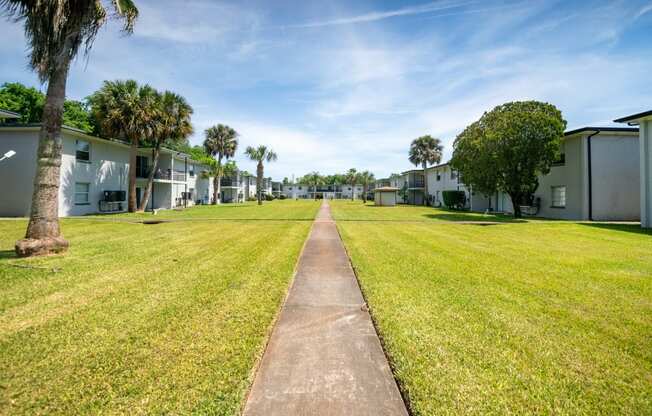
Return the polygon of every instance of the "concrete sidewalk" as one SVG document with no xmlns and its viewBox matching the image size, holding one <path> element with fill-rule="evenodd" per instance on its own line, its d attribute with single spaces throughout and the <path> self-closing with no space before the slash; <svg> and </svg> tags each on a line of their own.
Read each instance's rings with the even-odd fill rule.
<svg viewBox="0 0 652 416">
<path fill-rule="evenodd" d="M 248 416 L 305 415 L 408 415 L 362 297 L 357 281 L 331 215 L 328 203 L 324 201 L 299 260 L 298 270 L 288 296 L 272 334 L 245 406 L 244 414 Z"/>
</svg>

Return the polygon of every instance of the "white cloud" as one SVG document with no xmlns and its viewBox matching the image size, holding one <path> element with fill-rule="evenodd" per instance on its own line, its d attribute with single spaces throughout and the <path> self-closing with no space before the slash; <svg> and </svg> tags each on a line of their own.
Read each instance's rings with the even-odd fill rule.
<svg viewBox="0 0 652 416">
<path fill-rule="evenodd" d="M 462 8 L 468 5 L 479 3 L 479 0 L 459 2 L 435 2 L 414 6 L 410 6 L 393 10 L 385 11 L 374 11 L 354 16 L 326 20 L 316 21 L 288 26 L 288 27 L 309 28 L 360 23 L 377 21 L 397 17 L 424 14 L 445 10 Z"/>
</svg>

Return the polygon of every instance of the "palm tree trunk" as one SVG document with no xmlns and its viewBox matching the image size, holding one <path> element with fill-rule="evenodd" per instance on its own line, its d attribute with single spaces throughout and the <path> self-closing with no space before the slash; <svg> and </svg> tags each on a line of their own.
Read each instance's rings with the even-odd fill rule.
<svg viewBox="0 0 652 416">
<path fill-rule="evenodd" d="M 351 190 L 352 194 L 351 199 L 353 202 L 355 198 L 355 183 L 353 183 L 355 182 L 351 183 Z"/>
<path fill-rule="evenodd" d="M 427 178 L 427 164 L 425 163 L 423 164 L 424 178 L 424 206 L 428 206 L 429 205 L 428 196 L 428 188 L 427 183 L 428 185 Z"/>
<path fill-rule="evenodd" d="M 218 166 L 216 178 L 217 182 L 216 193 L 216 202 L 217 204 L 221 204 L 221 188 L 222 168 L 221 163 L 222 159 L 222 155 L 219 155 L 218 162 Z"/>
<path fill-rule="evenodd" d="M 367 200 L 367 184 L 364 184 L 363 187 L 363 194 L 362 198 L 363 200 L 363 204 L 366 204 Z"/>
<path fill-rule="evenodd" d="M 146 187 L 145 191 L 138 208 L 139 211 L 143 211 L 146 209 L 151 193 L 153 185 L 154 176 L 158 166 L 158 162 L 160 154 L 160 141 L 157 140 L 156 145 L 154 149 L 153 160 L 150 172 L 148 174 L 148 178 Z"/>
<path fill-rule="evenodd" d="M 212 205 L 216 205 L 218 200 L 218 193 L 220 186 L 220 181 L 219 176 L 217 173 L 213 178 L 213 196 Z"/>
<path fill-rule="evenodd" d="M 137 159 L 138 143 L 138 138 L 131 138 L 130 143 L 131 141 L 129 163 L 130 168 L 129 169 L 128 198 L 128 212 L 136 212 L 137 207 L 136 188 L 137 173 L 136 170 Z"/>
<path fill-rule="evenodd" d="M 15 247 L 16 254 L 21 257 L 51 254 L 65 251 L 69 244 L 61 235 L 58 214 L 62 146 L 61 129 L 63 118 L 66 84 L 70 61 L 69 47 L 65 47 L 61 54 L 60 62 L 57 68 L 53 70 L 49 77 L 47 93 L 43 111 L 37 155 L 37 165 L 35 174 L 30 216 L 25 238 L 16 242 Z"/>
<path fill-rule="evenodd" d="M 257 193 L 258 205 L 262 205 L 262 191 L 261 187 L 262 187 L 263 170 L 263 166 L 262 161 L 259 161 L 257 167 Z"/>
</svg>

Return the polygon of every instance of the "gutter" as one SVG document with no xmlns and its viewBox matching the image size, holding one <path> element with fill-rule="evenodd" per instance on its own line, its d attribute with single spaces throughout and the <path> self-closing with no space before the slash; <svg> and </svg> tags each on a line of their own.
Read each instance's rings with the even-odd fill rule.
<svg viewBox="0 0 652 416">
<path fill-rule="evenodd" d="M 592 141 L 592 137 L 600 133 L 600 130 L 596 130 L 591 134 L 587 138 L 587 158 L 588 180 L 588 220 L 593 222 L 593 214 L 592 193 L 593 189 L 592 188 L 592 149 L 591 145 Z"/>
</svg>

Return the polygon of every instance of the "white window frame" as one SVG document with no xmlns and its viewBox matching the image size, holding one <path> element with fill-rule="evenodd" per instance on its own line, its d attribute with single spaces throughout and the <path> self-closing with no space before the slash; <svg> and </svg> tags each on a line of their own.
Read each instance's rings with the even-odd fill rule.
<svg viewBox="0 0 652 416">
<path fill-rule="evenodd" d="M 78 139 L 76 139 L 75 144 L 75 159 L 77 162 L 86 163 L 91 163 L 91 145 L 90 141 Z M 88 159 L 80 159 L 78 156 L 78 152 L 80 152 L 79 147 L 79 143 L 84 143 L 88 146 L 88 150 L 86 151 L 81 151 L 88 154 Z"/>
<path fill-rule="evenodd" d="M 75 182 L 74 203 L 76 205 L 90 205 L 90 183 L 86 182 Z M 78 185 L 82 185 L 86 186 L 86 191 L 79 191 L 78 189 Z M 83 201 L 78 200 L 78 195 L 85 196 L 85 201 L 81 200 Z"/>
<path fill-rule="evenodd" d="M 567 187 L 564 185 L 559 185 L 555 186 L 551 186 L 551 208 L 566 208 L 566 197 Z M 556 196 L 556 191 L 560 191 L 559 195 Z"/>
</svg>

